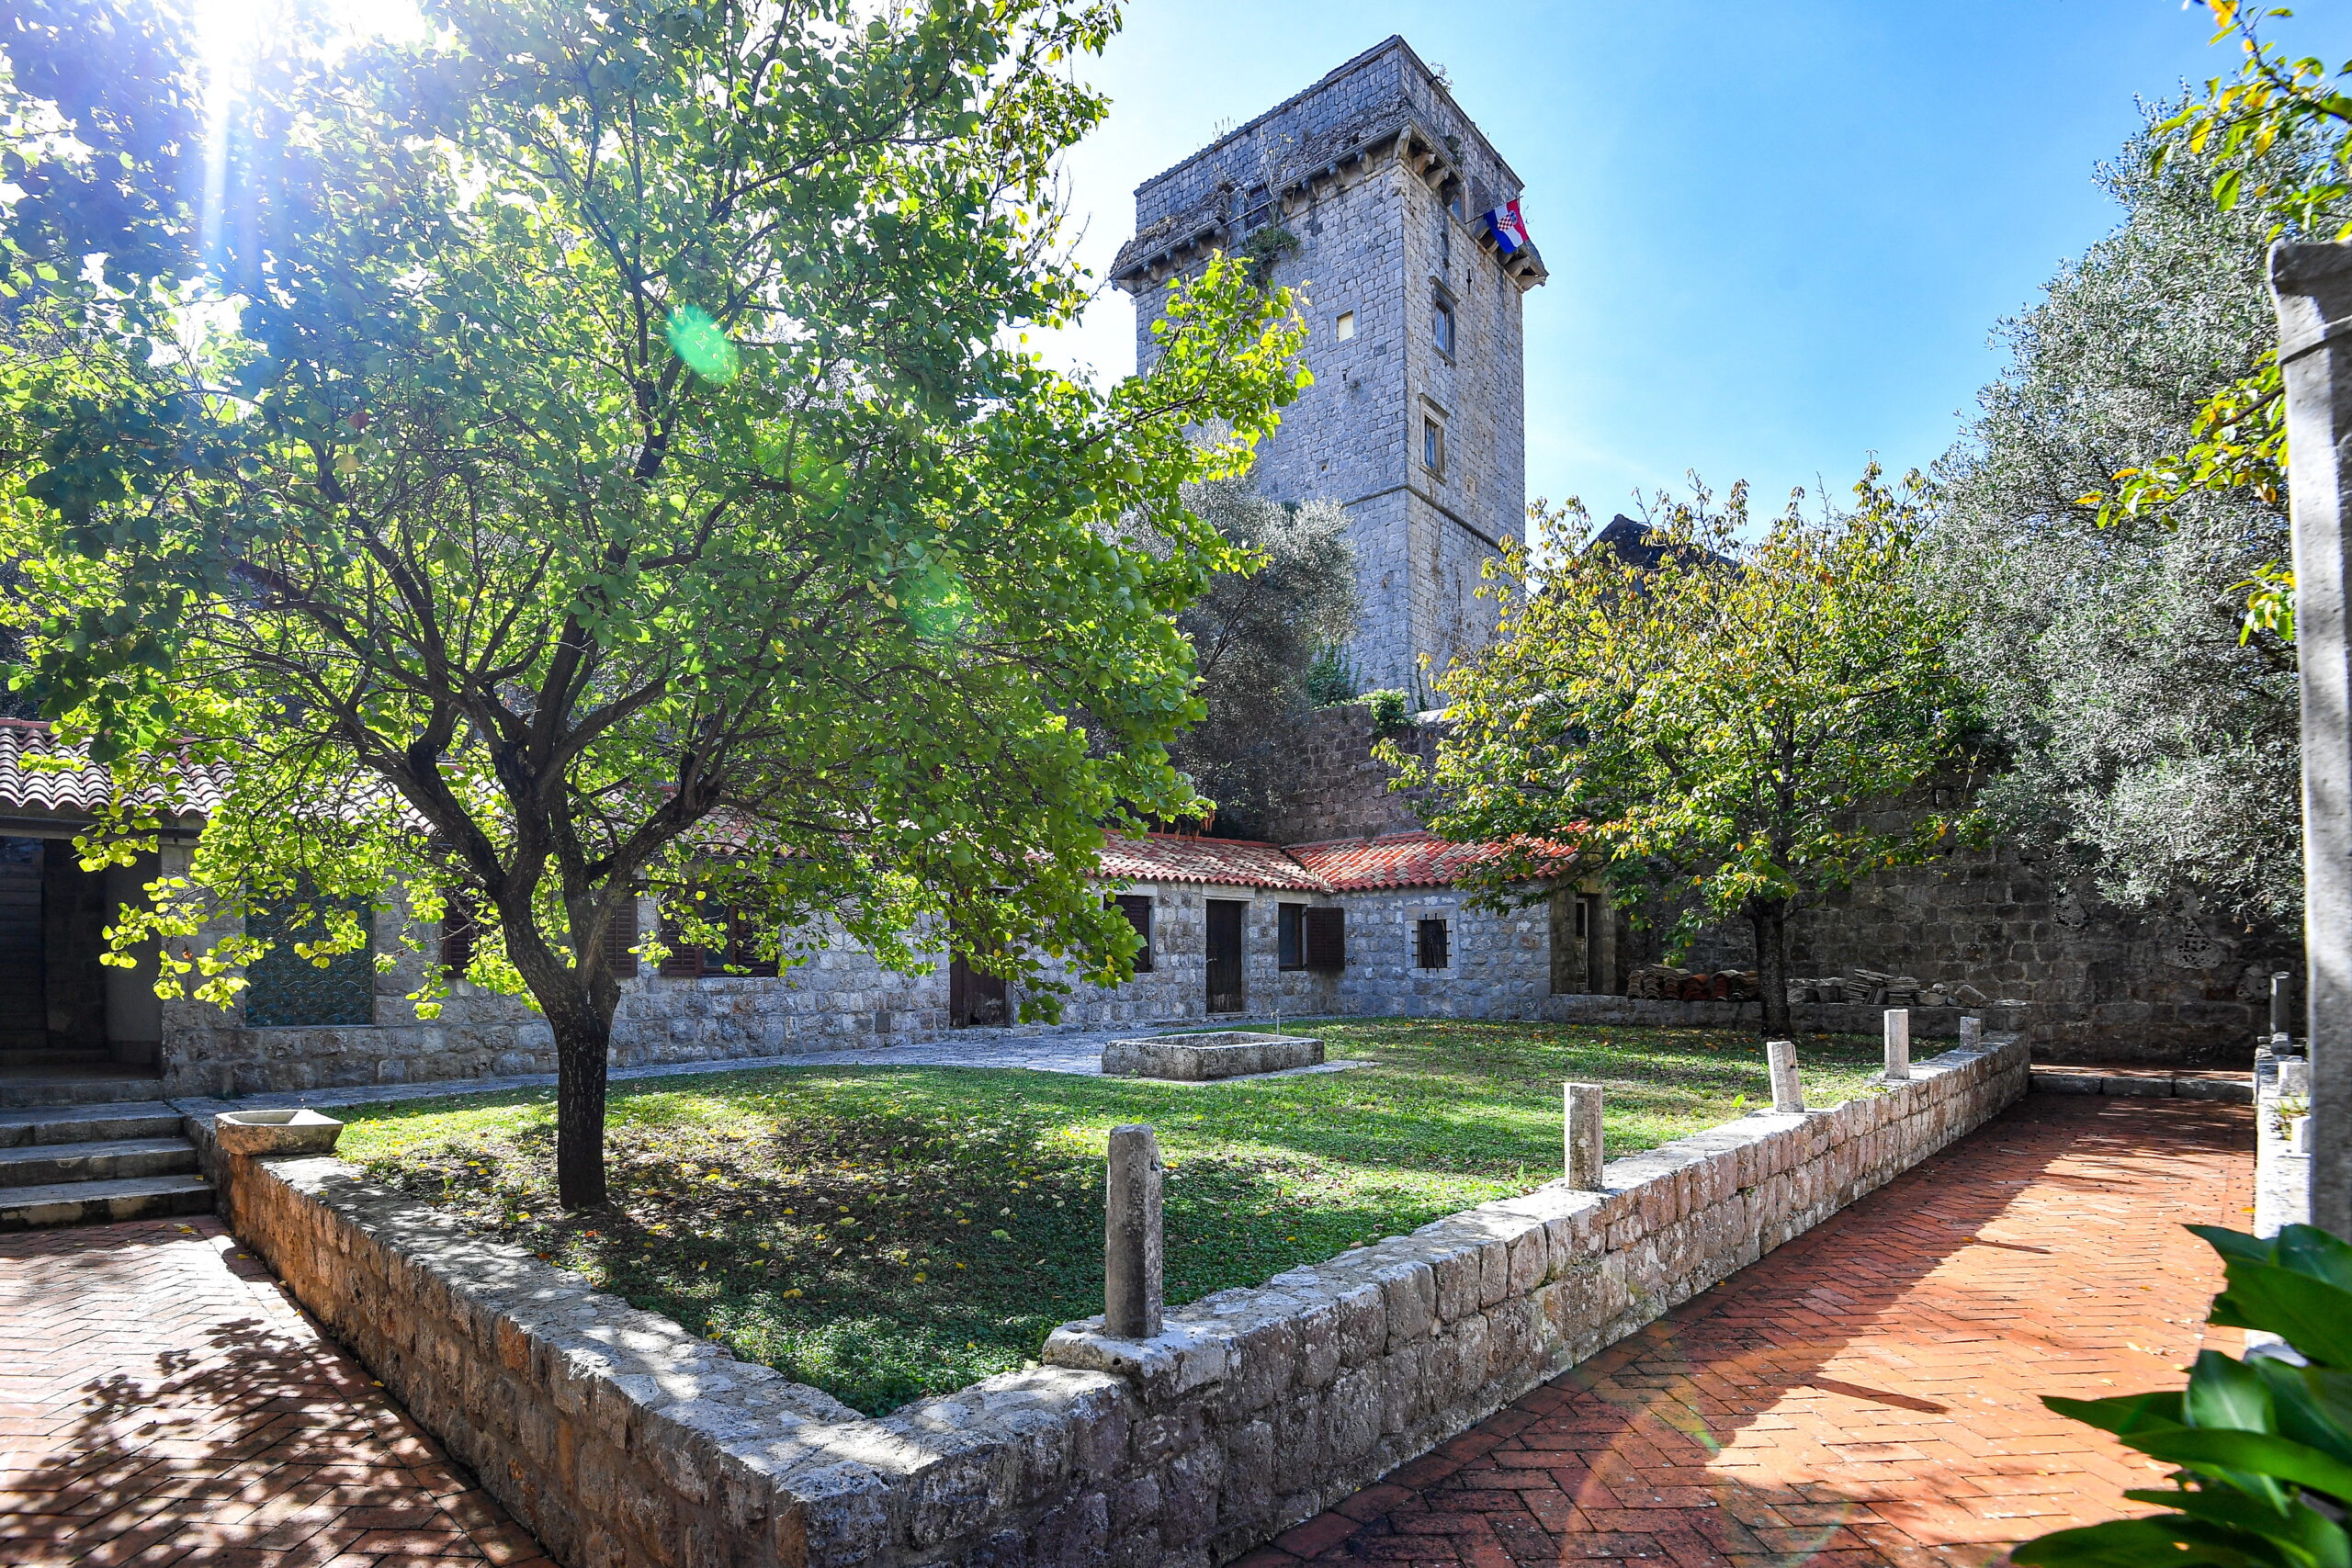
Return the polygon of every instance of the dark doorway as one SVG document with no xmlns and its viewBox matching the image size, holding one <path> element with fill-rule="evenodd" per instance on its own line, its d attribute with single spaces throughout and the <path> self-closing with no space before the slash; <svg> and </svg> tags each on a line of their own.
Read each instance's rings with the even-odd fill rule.
<svg viewBox="0 0 2352 1568">
<path fill-rule="evenodd" d="M 952 955 L 949 972 L 949 1022 L 951 1027 L 1002 1025 L 1011 1022 L 1006 980 L 975 966 L 962 954 Z"/>
<path fill-rule="evenodd" d="M 15 1054 L 45 1050 L 49 1043 L 42 888 L 43 857 L 40 840 L 0 837 L 0 1060 Z"/>
<path fill-rule="evenodd" d="M 1242 936 L 1245 902 L 1212 899 L 1206 901 L 1206 1010 L 1211 1014 L 1241 1012 L 1246 1006 Z"/>
</svg>

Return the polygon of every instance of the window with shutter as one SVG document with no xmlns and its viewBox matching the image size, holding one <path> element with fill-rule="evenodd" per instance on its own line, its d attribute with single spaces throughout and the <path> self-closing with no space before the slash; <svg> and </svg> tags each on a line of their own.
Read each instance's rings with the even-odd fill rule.
<svg viewBox="0 0 2352 1568">
<path fill-rule="evenodd" d="M 363 1025 L 374 1023 L 373 911 L 368 899 L 330 899 L 305 888 L 294 897 L 273 901 L 245 917 L 246 935 L 273 943 L 268 951 L 248 966 L 243 1000 L 246 1024 L 254 1027 Z M 328 934 L 324 910 L 346 908 L 358 917 L 369 941 L 360 951 L 334 955 L 322 965 L 294 951 L 297 943 L 321 941 Z"/>
<path fill-rule="evenodd" d="M 1345 967 L 1344 909 L 1339 907 L 1312 907 L 1304 909 L 1305 964 L 1308 970 L 1339 971 Z"/>
<path fill-rule="evenodd" d="M 1151 897 L 1141 895 L 1117 896 L 1115 904 L 1133 927 L 1140 943 L 1134 958 L 1134 971 L 1138 974 L 1152 972 L 1154 968 L 1153 929 L 1154 902 Z"/>
<path fill-rule="evenodd" d="M 1303 919 L 1307 910 L 1306 906 L 1290 903 L 1278 905 L 1278 969 L 1284 971 L 1301 970 L 1306 967 Z"/>
<path fill-rule="evenodd" d="M 630 896 L 616 908 L 605 934 L 605 953 L 612 971 L 618 978 L 635 977 L 639 973 L 639 960 L 632 949 L 640 937 L 636 898 Z"/>
<path fill-rule="evenodd" d="M 757 923 L 731 906 L 707 906 L 703 917 L 729 931 L 729 941 L 721 947 L 707 947 L 682 941 L 677 924 L 665 914 L 662 922 L 662 939 L 671 954 L 662 961 L 658 973 L 664 977 L 774 977 L 780 972 L 777 961 L 760 956 Z M 634 910 L 628 919 L 634 927 Z"/>
<path fill-rule="evenodd" d="M 447 895 L 441 921 L 439 963 L 452 979 L 464 976 L 478 951 L 481 929 L 478 907 L 469 893 L 454 889 Z"/>
</svg>

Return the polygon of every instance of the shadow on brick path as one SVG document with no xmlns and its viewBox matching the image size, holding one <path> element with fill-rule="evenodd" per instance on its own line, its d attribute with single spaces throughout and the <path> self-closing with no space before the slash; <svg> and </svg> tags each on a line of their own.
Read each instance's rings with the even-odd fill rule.
<svg viewBox="0 0 2352 1568">
<path fill-rule="evenodd" d="M 399 1411 L 354 1360 L 322 1339 L 263 1268 L 209 1219 L 152 1221 L 0 1237 L 0 1563 L 215 1563 L 269 1568 L 469 1560 L 549 1568 L 537 1545 Z"/>
<path fill-rule="evenodd" d="M 2073 1524 L 2141 1510 L 2121 1495 L 2161 1472 L 2101 1434 L 2048 1414 L 2039 1398 L 2177 1387 L 2200 1342 L 2237 1349 L 2238 1333 L 2201 1323 L 2221 1271 L 2186 1223 L 2249 1224 L 2253 1133 L 2251 1108 L 2199 1101 L 2035 1095 L 1827 1223 L 1474 1428 L 1243 1560 L 1245 1568 L 1364 1562 L 1487 1567 L 1636 1560 L 1684 1568 L 1905 1568 L 2000 1563 L 2013 1543 Z"/>
</svg>

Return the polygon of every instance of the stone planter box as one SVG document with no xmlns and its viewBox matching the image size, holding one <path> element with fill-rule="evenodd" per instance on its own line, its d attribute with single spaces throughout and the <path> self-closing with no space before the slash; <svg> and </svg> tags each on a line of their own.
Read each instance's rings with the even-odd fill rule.
<svg viewBox="0 0 2352 1568">
<path fill-rule="evenodd" d="M 1320 1039 L 1238 1032 L 1226 1032 L 1169 1038 L 1108 1042 L 1102 1052 L 1102 1070 L 1106 1076 L 1140 1077 L 1194 1082 L 1266 1073 L 1321 1065 L 1326 1058 Z"/>
<path fill-rule="evenodd" d="M 345 1123 L 311 1110 L 279 1110 L 220 1113 L 213 1121 L 213 1139 L 223 1155 L 242 1156 L 322 1155 L 333 1152 Z"/>
</svg>

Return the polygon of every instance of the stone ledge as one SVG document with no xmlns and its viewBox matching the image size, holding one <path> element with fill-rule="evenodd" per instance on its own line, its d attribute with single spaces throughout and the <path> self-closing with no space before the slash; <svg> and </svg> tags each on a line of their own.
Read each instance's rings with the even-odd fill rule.
<svg viewBox="0 0 2352 1568">
<path fill-rule="evenodd" d="M 508 1246 L 480 1237 L 333 1158 L 225 1159 L 234 1225 L 315 1314 L 560 1558 L 576 1568 L 999 1564 L 1201 1568 L 1235 1557 L 1442 1440 L 1762 1255 L 1983 1122 L 2026 1089 L 2026 1052 L 2014 1040 L 1917 1064 L 1914 1079 L 1817 1112 L 1755 1115 L 1609 1165 L 1599 1193 L 1549 1185 L 1174 1311 L 1167 1333 L 1145 1342 L 1106 1337 L 1098 1320 L 1063 1325 L 1048 1339 L 1043 1365 L 869 1419 Z"/>
</svg>

